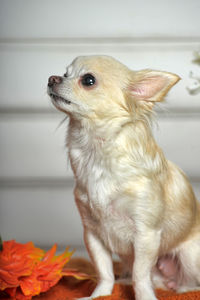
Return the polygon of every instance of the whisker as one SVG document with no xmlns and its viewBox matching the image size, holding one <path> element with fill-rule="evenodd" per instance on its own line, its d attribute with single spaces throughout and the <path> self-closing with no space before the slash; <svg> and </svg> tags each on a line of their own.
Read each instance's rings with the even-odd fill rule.
<svg viewBox="0 0 200 300">
<path fill-rule="evenodd" d="M 68 116 L 65 116 L 59 123 L 55 130 L 56 131 L 59 129 L 68 118 Z"/>
</svg>

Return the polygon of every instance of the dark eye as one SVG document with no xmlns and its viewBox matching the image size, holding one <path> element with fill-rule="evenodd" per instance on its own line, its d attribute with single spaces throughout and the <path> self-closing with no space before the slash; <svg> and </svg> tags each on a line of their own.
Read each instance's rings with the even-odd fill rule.
<svg viewBox="0 0 200 300">
<path fill-rule="evenodd" d="M 82 77 L 81 82 L 83 86 L 87 86 L 87 87 L 91 86 L 95 84 L 96 80 L 94 76 L 90 74 L 86 74 Z"/>
<path fill-rule="evenodd" d="M 68 74 L 66 73 L 62 76 L 67 77 L 68 77 Z"/>
</svg>

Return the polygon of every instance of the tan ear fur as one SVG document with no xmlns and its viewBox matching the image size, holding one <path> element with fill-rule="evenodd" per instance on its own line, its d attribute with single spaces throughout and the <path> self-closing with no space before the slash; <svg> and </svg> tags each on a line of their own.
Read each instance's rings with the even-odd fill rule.
<svg viewBox="0 0 200 300">
<path fill-rule="evenodd" d="M 145 70 L 139 71 L 134 73 L 133 79 L 130 86 L 131 95 L 135 98 L 133 99 L 145 101 L 156 102 L 162 101 L 164 96 L 165 96 L 172 86 L 176 84 L 180 79 L 178 75 L 171 73 L 160 71 L 150 70 Z"/>
</svg>

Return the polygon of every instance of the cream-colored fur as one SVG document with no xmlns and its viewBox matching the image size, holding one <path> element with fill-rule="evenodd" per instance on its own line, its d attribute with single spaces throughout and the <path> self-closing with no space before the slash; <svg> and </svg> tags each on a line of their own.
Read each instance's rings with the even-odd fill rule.
<svg viewBox="0 0 200 300">
<path fill-rule="evenodd" d="M 170 279 L 164 277 L 156 267 L 158 260 L 169 255 L 178 259 L 179 273 L 176 279 L 176 288 L 178 292 L 199 288 L 200 284 L 200 209 L 191 186 L 183 172 L 171 162 L 166 159 L 162 151 L 156 143 L 151 131 L 151 116 L 153 107 L 156 102 L 161 101 L 168 91 L 179 79 L 177 75 L 170 73 L 152 70 L 132 71 L 122 64 L 111 57 L 103 56 L 88 56 L 75 59 L 63 77 L 53 76 L 49 79 L 49 93 L 55 106 L 70 116 L 67 142 L 70 160 L 76 181 L 75 198 L 83 223 L 85 244 L 99 276 L 99 282 L 91 297 L 83 299 L 91 299 L 98 296 L 112 294 L 114 279 L 111 253 L 117 253 L 131 270 L 132 274 L 132 279 L 137 300 L 157 300 L 152 287 L 166 287 L 166 281 Z M 85 74 L 91 74 L 96 80 L 89 85 L 84 85 L 83 80 Z"/>
</svg>

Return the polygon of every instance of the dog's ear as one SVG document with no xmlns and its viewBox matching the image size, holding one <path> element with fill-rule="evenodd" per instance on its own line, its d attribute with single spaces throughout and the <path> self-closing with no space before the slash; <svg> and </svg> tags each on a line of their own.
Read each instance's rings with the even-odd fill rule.
<svg viewBox="0 0 200 300">
<path fill-rule="evenodd" d="M 180 80 L 180 77 L 175 74 L 166 72 L 150 70 L 141 70 L 143 71 L 134 72 L 132 81 L 129 87 L 131 94 L 132 97 L 137 100 L 147 101 L 151 102 L 155 102 L 162 101 L 163 97 L 166 95 L 170 88 Z"/>
</svg>

